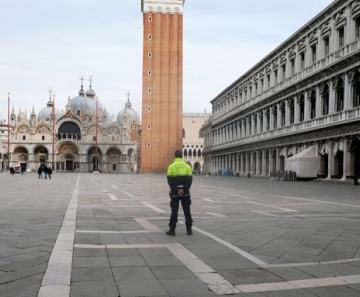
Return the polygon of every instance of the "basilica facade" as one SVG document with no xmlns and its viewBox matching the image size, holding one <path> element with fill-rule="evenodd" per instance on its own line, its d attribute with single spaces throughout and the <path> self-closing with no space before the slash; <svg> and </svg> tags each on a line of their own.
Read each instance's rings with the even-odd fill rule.
<svg viewBox="0 0 360 297">
<path fill-rule="evenodd" d="M 21 110 L 16 114 L 13 107 L 10 117 L 10 126 L 9 149 L 7 145 L 7 127 L 2 126 L 0 155 L 2 170 L 9 167 L 22 168 L 28 172 L 35 172 L 39 166 L 49 166 L 58 172 L 88 172 L 97 171 L 111 173 L 136 173 L 139 166 L 139 142 L 140 120 L 139 114 L 132 108 L 129 98 L 122 110 L 117 114 L 116 121 L 111 118 L 98 99 L 90 83 L 90 88 L 85 92 L 82 85 L 78 95 L 71 99 L 69 98 L 64 110 L 60 112 L 54 105 L 54 98 L 50 97 L 45 107 L 37 115 L 34 108 L 29 115 Z"/>
<path fill-rule="evenodd" d="M 213 114 L 201 129 L 204 136 L 204 167 L 206 172 L 214 173 L 218 170 L 231 169 L 240 175 L 268 176 L 272 173 L 287 170 L 291 156 L 300 159 L 305 155 L 315 161 L 315 177 L 347 180 L 360 175 L 360 2 L 355 0 L 336 0 L 228 87 L 212 100 Z"/>
</svg>

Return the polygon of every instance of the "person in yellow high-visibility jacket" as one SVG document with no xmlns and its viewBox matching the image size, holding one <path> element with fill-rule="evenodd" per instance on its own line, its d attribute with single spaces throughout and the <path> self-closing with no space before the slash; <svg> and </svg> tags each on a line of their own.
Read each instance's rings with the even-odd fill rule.
<svg viewBox="0 0 360 297">
<path fill-rule="evenodd" d="M 169 185 L 170 189 L 169 194 L 171 201 L 170 200 L 171 213 L 169 225 L 170 229 L 166 233 L 167 235 L 174 236 L 176 235 L 175 231 L 178 220 L 178 212 L 180 200 L 184 212 L 187 235 L 192 235 L 192 222 L 193 222 L 190 210 L 191 200 L 190 192 L 190 188 L 192 184 L 192 170 L 189 164 L 184 161 L 182 157 L 182 150 L 175 150 L 175 160 L 169 166 L 167 172 L 167 181 Z"/>
</svg>

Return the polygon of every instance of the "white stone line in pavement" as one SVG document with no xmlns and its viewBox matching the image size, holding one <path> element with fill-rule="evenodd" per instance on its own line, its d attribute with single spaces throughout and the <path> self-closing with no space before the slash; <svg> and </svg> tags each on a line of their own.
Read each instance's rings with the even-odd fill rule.
<svg viewBox="0 0 360 297">
<path fill-rule="evenodd" d="M 254 263 L 261 266 L 263 265 L 267 265 L 268 264 L 250 254 L 233 245 L 229 243 L 210 233 L 196 227 L 193 227 L 193 229 L 205 235 L 222 244 L 249 260 Z"/>
<path fill-rule="evenodd" d="M 221 214 L 210 212 L 206 212 L 204 213 L 217 217 L 219 217 L 223 218 L 228 217 L 228 216 Z"/>
<path fill-rule="evenodd" d="M 360 258 L 355 258 L 351 259 L 339 260 L 330 261 L 310 262 L 295 263 L 275 264 L 270 264 L 262 265 L 262 267 L 266 268 L 285 267 L 304 266 L 312 266 L 321 265 L 340 264 L 354 262 L 360 262 Z"/>
<path fill-rule="evenodd" d="M 141 225 L 143 228 L 149 232 L 163 232 L 163 230 L 162 230 L 153 224 L 148 221 L 147 219 L 143 218 L 136 218 L 138 219 L 134 219 L 137 223 Z"/>
<path fill-rule="evenodd" d="M 286 282 L 266 283 L 257 284 L 237 285 L 236 287 L 242 291 L 240 292 L 247 293 L 254 293 L 274 291 L 302 289 L 331 286 L 337 286 L 353 284 L 360 282 L 360 275 L 351 275 L 349 276 L 333 277 L 325 278 L 311 279 L 290 281 Z"/>
<path fill-rule="evenodd" d="M 208 198 L 202 198 L 203 200 L 214 203 L 215 201 Z"/>
<path fill-rule="evenodd" d="M 108 193 L 109 196 L 111 200 L 116 201 L 114 200 L 118 200 L 118 199 L 114 194 Z"/>
<path fill-rule="evenodd" d="M 108 190 L 107 189 L 103 189 L 102 188 L 103 192 L 108 192 Z"/>
<path fill-rule="evenodd" d="M 281 210 L 287 212 L 297 212 L 297 210 L 290 209 L 286 208 L 279 207 L 271 205 L 264 204 L 250 201 L 239 201 L 239 203 L 246 203 L 256 205 L 264 206 L 268 208 L 273 208 Z"/>
<path fill-rule="evenodd" d="M 269 216 L 275 217 L 279 217 L 281 216 L 277 215 L 265 212 L 266 211 L 256 211 L 252 210 L 251 212 L 257 213 Z"/>
<path fill-rule="evenodd" d="M 324 201 L 312 199 L 306 198 L 293 197 L 285 196 L 276 196 L 279 198 L 286 199 L 299 200 L 306 201 L 310 201 L 319 203 L 324 204 L 329 204 L 342 206 L 346 206 L 351 207 L 360 208 L 360 205 L 345 204 L 341 203 L 332 202 L 328 201 Z"/>
<path fill-rule="evenodd" d="M 147 202 L 141 201 L 139 202 L 146 206 L 158 213 L 160 214 L 162 213 L 166 213 L 165 211 Z"/>
<path fill-rule="evenodd" d="M 87 230 L 77 230 L 76 233 L 80 233 L 97 234 L 127 234 L 148 233 L 150 232 L 146 230 L 142 230 L 126 231 L 105 231 Z"/>
<path fill-rule="evenodd" d="M 209 266 L 202 261 L 185 247 L 179 243 L 172 243 L 163 245 L 170 250 L 173 254 L 178 259 L 203 282 L 208 285 L 209 289 L 213 291 L 216 294 L 235 294 L 241 292 Z"/>
<path fill-rule="evenodd" d="M 143 205 L 114 205 L 110 207 L 113 208 L 144 208 L 148 206 Z M 98 208 L 107 208 L 110 206 L 106 205 L 79 205 L 79 207 L 82 207 L 87 208 L 87 207 L 91 208 L 95 207 Z"/>
<path fill-rule="evenodd" d="M 152 248 L 164 248 L 164 245 L 162 244 L 112 244 L 102 245 L 82 244 L 76 244 L 75 243 L 74 248 L 93 249 L 129 249 Z"/>
<path fill-rule="evenodd" d="M 135 198 L 135 197 L 128 193 L 119 189 L 118 190 L 131 198 Z"/>
<path fill-rule="evenodd" d="M 63 297 L 69 297 L 70 291 L 71 272 L 72 266 L 73 247 L 74 243 L 77 207 L 79 191 L 80 174 L 79 173 L 75 186 L 69 205 L 64 218 L 63 223 L 53 249 L 51 253 L 47 268 L 37 297 L 46 297 L 50 296 Z"/>
</svg>

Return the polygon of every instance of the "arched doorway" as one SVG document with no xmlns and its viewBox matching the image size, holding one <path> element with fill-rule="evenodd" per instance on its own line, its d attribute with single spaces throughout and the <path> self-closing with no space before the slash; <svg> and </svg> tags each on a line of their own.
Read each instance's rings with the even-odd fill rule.
<svg viewBox="0 0 360 297">
<path fill-rule="evenodd" d="M 121 169 L 121 161 L 122 155 L 120 150 L 116 148 L 111 148 L 107 151 L 106 155 L 107 167 L 107 172 L 122 172 Z"/>
<path fill-rule="evenodd" d="M 78 154 L 78 148 L 72 143 L 67 142 L 62 144 L 58 147 L 58 151 L 60 156 L 60 162 L 56 162 L 56 170 L 59 171 L 70 171 L 79 170 L 79 162 L 77 162 Z"/>
<path fill-rule="evenodd" d="M 137 168 L 136 169 L 135 151 L 133 149 L 129 149 L 128 152 L 128 161 L 127 172 L 129 173 L 133 173 L 135 172 Z"/>
<path fill-rule="evenodd" d="M 194 168 L 193 169 L 195 174 L 200 174 L 201 172 L 201 164 L 199 162 L 195 162 L 194 164 Z"/>
<path fill-rule="evenodd" d="M 20 166 L 22 171 L 26 171 L 28 159 L 28 150 L 24 147 L 16 147 L 13 153 L 13 158 L 15 161 L 14 166 Z"/>
<path fill-rule="evenodd" d="M 49 154 L 47 148 L 41 145 L 39 146 L 37 146 L 34 150 L 34 158 L 35 164 L 33 168 L 30 169 L 34 170 L 38 170 L 36 169 L 40 166 L 45 166 L 48 161 Z"/>
<path fill-rule="evenodd" d="M 102 165 L 102 153 L 98 147 L 92 147 L 88 152 L 87 158 L 88 166 L 89 171 L 102 171 L 103 166 Z"/>
</svg>

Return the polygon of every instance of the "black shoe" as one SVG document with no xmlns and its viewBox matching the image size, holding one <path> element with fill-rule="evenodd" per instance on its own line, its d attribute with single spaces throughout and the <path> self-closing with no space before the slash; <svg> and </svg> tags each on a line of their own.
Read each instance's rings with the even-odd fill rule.
<svg viewBox="0 0 360 297">
<path fill-rule="evenodd" d="M 187 235 L 192 235 L 193 233 L 191 229 L 187 230 Z"/>
<path fill-rule="evenodd" d="M 176 235 L 175 230 L 171 230 L 171 229 L 167 231 L 166 234 L 167 235 L 171 236 L 175 236 Z"/>
</svg>

